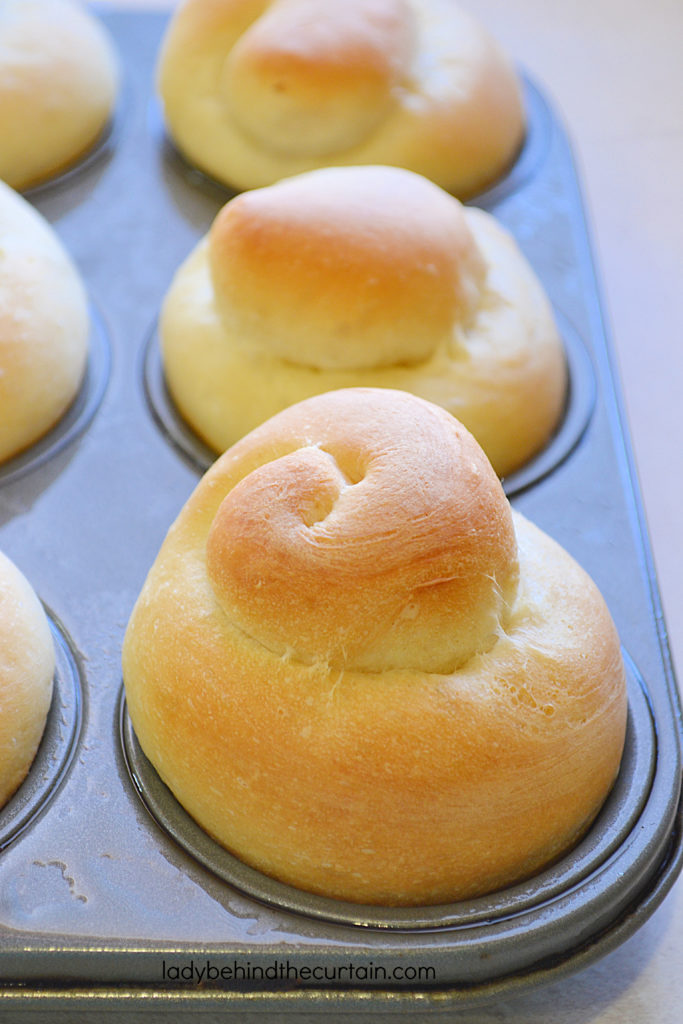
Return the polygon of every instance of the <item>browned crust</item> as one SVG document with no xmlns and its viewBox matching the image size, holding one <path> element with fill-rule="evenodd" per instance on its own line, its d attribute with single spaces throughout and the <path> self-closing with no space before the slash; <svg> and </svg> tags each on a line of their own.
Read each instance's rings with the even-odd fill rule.
<svg viewBox="0 0 683 1024">
<path fill-rule="evenodd" d="M 615 628 L 596 586 L 561 548 L 516 513 L 512 518 L 518 545 L 519 581 L 508 585 L 506 608 L 493 643 L 445 674 L 413 667 L 366 671 L 299 658 L 295 634 L 287 652 L 269 650 L 252 621 L 240 628 L 228 617 L 207 572 L 206 540 L 224 496 L 266 459 L 276 466 L 283 453 L 278 420 L 259 439 L 226 454 L 206 475 L 170 532 L 133 613 L 124 645 L 124 673 L 129 710 L 143 749 L 184 806 L 210 834 L 248 863 L 284 881 L 316 893 L 364 903 L 410 905 L 435 903 L 477 895 L 528 877 L 572 845 L 597 813 L 617 773 L 624 739 L 626 707 L 624 672 Z M 427 485 L 431 457 L 415 436 L 426 468 L 422 484 L 415 483 L 415 464 L 406 466 L 402 492 Z M 417 400 L 404 396 L 399 401 L 413 410 L 405 431 L 415 430 Z M 330 628 L 323 604 L 317 617 L 323 632 Z M 362 590 L 365 574 L 355 563 L 356 586 Z M 374 577 L 379 566 L 369 557 L 366 573 Z M 441 619 L 437 627 L 448 642 L 448 625 Z M 400 515 L 392 496 L 386 515 Z M 398 533 L 396 546 L 411 543 Z"/>
</svg>

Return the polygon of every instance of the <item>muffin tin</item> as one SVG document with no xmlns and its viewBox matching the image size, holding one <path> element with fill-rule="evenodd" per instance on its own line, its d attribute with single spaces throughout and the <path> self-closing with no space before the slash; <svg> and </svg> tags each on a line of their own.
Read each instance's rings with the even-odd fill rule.
<svg viewBox="0 0 683 1024">
<path fill-rule="evenodd" d="M 617 785 L 591 831 L 570 855 L 526 883 L 482 899 L 442 907 L 402 910 L 360 907 L 308 895 L 263 877 L 218 848 L 183 812 L 142 754 L 126 713 L 119 654 L 128 616 L 163 536 L 212 456 L 179 419 L 165 390 L 156 337 L 156 319 L 171 276 L 231 193 L 186 165 L 166 139 L 153 90 L 153 68 L 166 17 L 112 10 L 103 15 L 118 47 L 124 71 L 124 89 L 114 131 L 86 165 L 28 196 L 54 227 L 83 273 L 92 300 L 94 325 L 88 377 L 70 415 L 38 446 L 0 468 L 0 547 L 29 578 L 49 610 L 58 656 L 55 694 L 43 743 L 26 782 L 0 815 L 0 1011 L 3 1020 L 51 1021 L 62 1010 L 73 1020 L 120 1019 L 121 1013 L 180 1022 L 192 1011 L 230 1018 L 318 1017 L 439 1016 L 578 970 L 629 936 L 658 905 L 681 869 L 680 749 L 681 715 L 610 355 L 577 179 L 565 133 L 543 95 L 526 79 L 530 132 L 525 147 L 507 177 L 476 200 L 512 230 L 552 298 L 568 354 L 570 385 L 565 419 L 545 452 L 503 483 L 515 506 L 563 544 L 594 577 L 610 608 L 624 644 L 629 690 L 629 723 L 625 756 Z"/>
</svg>

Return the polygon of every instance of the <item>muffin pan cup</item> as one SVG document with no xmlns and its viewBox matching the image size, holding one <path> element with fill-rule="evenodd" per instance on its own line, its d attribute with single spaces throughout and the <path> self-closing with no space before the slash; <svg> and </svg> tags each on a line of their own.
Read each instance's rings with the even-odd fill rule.
<svg viewBox="0 0 683 1024">
<path fill-rule="evenodd" d="M 153 90 L 154 65 L 166 17 L 112 10 L 102 15 L 120 50 L 127 101 L 112 144 L 93 163 L 29 196 L 55 229 L 82 271 L 97 317 L 85 416 L 49 451 L 34 450 L 0 474 L 0 547 L 21 569 L 50 609 L 59 654 L 57 686 L 46 737 L 27 780 L 0 816 L 0 1014 L 3 1021 L 118 1020 L 257 1019 L 374 1019 L 385 1014 L 411 1019 L 452 1014 L 577 971 L 615 947 L 642 924 L 667 894 L 681 867 L 681 714 L 591 253 L 580 191 L 565 131 L 542 94 L 526 79 L 529 139 L 508 176 L 473 202 L 491 211 L 512 231 L 549 292 L 567 348 L 570 384 L 565 421 L 539 458 L 503 483 L 515 506 L 564 545 L 595 579 L 610 607 L 624 646 L 629 688 L 629 730 L 621 774 L 608 802 L 585 838 L 567 856 L 525 883 L 481 899 L 446 906 L 403 910 L 361 907 L 310 896 L 263 877 L 217 847 L 178 806 L 140 750 L 125 709 L 119 654 L 128 617 L 162 539 L 210 458 L 176 414 L 165 390 L 155 334 L 159 308 L 173 274 L 231 193 L 187 166 L 164 138 Z"/>
</svg>

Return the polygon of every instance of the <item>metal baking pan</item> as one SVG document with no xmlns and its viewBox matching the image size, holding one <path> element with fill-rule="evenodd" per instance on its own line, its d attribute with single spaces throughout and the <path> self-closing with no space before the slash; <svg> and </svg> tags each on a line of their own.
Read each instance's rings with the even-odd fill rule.
<svg viewBox="0 0 683 1024">
<path fill-rule="evenodd" d="M 577 178 L 565 132 L 543 95 L 526 80 L 530 127 L 527 144 L 509 175 L 476 201 L 511 228 L 552 298 L 567 350 L 571 382 L 565 419 L 544 453 L 504 484 L 515 506 L 563 544 L 592 575 L 605 596 L 623 640 L 629 685 L 629 721 L 626 751 L 617 785 L 590 833 L 566 858 L 526 883 L 480 900 L 408 911 L 372 909 L 315 898 L 265 878 L 216 847 L 187 817 L 142 755 L 125 711 L 119 654 L 128 615 L 165 533 L 211 458 L 177 416 L 165 390 L 155 334 L 158 310 L 173 273 L 231 193 L 186 166 L 166 140 L 153 91 L 153 68 L 166 16 L 112 10 L 102 15 L 119 47 L 125 84 L 114 131 L 86 165 L 28 195 L 53 225 L 84 274 L 95 316 L 90 373 L 69 418 L 40 444 L 0 471 L 0 546 L 28 576 L 49 611 L 58 652 L 55 695 L 43 744 L 25 784 L 0 815 L 0 1013 L 2 1021 L 187 1020 L 190 1014 L 202 1019 L 369 1019 L 388 1014 L 410 1018 L 445 1016 L 579 970 L 631 935 L 661 902 L 681 868 L 680 742 L 681 715 L 600 302 Z"/>
</svg>

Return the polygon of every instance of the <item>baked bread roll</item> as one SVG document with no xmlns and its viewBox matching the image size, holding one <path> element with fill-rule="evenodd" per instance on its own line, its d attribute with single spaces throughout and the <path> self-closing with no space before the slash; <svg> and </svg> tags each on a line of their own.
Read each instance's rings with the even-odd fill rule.
<svg viewBox="0 0 683 1024">
<path fill-rule="evenodd" d="M 0 463 L 18 453 L 40 438 L 60 419 L 76 396 L 84 374 L 88 351 L 89 317 L 86 294 L 78 272 L 53 230 L 40 214 L 18 194 L 0 182 L 0 249 L 2 253 L 2 273 L 0 277 Z"/>
<path fill-rule="evenodd" d="M 283 408 L 322 391 L 362 385 L 408 390 L 445 407 L 473 432 L 501 476 L 519 467 L 546 444 L 563 415 L 567 375 L 564 353 L 547 298 L 512 237 L 487 212 L 463 207 L 455 198 L 413 172 L 388 167 L 322 169 L 234 197 L 219 213 L 211 229 L 175 275 L 160 318 L 160 338 L 167 385 L 179 412 L 210 447 L 219 452 Z"/>
<path fill-rule="evenodd" d="M 514 159 L 525 134 L 525 119 L 519 83 L 511 64 L 482 27 L 451 0 L 264 0 L 184 0 L 171 20 L 159 58 L 158 85 L 168 132 L 188 160 L 219 181 L 240 189 L 258 187 L 317 167 L 381 163 L 405 167 L 422 174 L 464 199 L 498 179 Z"/>
<path fill-rule="evenodd" d="M 55 660 L 53 641 L 45 613 L 30 584 L 12 562 L 0 551 L 0 807 L 4 806 L 25 778 L 33 761 L 43 733 L 51 699 Z"/>
<path fill-rule="evenodd" d="M 428 905 L 481 895 L 533 875 L 577 842 L 600 808 L 618 772 L 627 717 L 624 672 L 616 630 L 596 586 L 564 550 L 510 507 L 499 482 L 474 438 L 447 412 L 410 394 L 386 389 L 350 389 L 314 397 L 284 411 L 237 443 L 208 470 L 172 526 L 136 604 L 125 635 L 123 663 L 128 710 L 142 749 L 181 804 L 212 837 L 253 867 L 308 892 L 370 905 Z"/>
<path fill-rule="evenodd" d="M 73 0 L 2 0 L 0 6 L 0 178 L 18 190 L 41 183 L 74 163 L 91 148 L 105 128 L 113 110 L 118 88 L 118 68 L 112 45 L 104 29 L 94 17 Z"/>
</svg>

